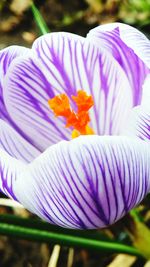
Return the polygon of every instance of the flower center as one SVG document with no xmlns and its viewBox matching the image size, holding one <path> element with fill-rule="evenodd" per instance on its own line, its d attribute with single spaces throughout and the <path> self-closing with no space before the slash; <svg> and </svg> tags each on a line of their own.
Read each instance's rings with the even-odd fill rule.
<svg viewBox="0 0 150 267">
<path fill-rule="evenodd" d="M 89 135 L 94 134 L 94 132 L 92 128 L 88 125 L 90 121 L 89 113 L 89 109 L 95 104 L 91 95 L 87 95 L 83 90 L 78 90 L 76 96 L 71 96 L 72 99 L 75 103 L 77 107 L 77 111 L 75 112 L 70 105 L 69 99 L 67 95 L 65 94 L 60 94 L 51 99 L 48 100 L 48 103 L 53 112 L 54 112 L 55 116 L 60 116 L 65 117 L 66 121 L 66 127 L 73 127 L 72 136 L 72 138 L 75 138 L 81 135 Z"/>
</svg>

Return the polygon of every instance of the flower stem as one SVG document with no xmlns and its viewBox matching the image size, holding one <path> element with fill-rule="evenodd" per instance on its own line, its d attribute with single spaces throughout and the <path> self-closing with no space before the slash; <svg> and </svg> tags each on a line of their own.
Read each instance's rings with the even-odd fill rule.
<svg viewBox="0 0 150 267">
<path fill-rule="evenodd" d="M 40 30 L 41 34 L 45 34 L 50 32 L 50 31 L 46 23 L 41 14 L 37 8 L 34 4 L 35 3 L 31 2 L 31 9 L 33 13 L 34 17 L 35 20 L 37 25 Z"/>
<path fill-rule="evenodd" d="M 20 239 L 43 242 L 58 244 L 71 247 L 80 247 L 92 250 L 95 250 L 103 252 L 116 253 L 125 253 L 138 256 L 143 257 L 141 253 L 136 249 L 132 247 L 125 245 L 113 242 L 109 242 L 81 237 L 73 235 L 69 234 L 52 231 L 49 231 L 27 227 L 16 225 L 5 223 L 0 223 L 0 233 L 1 235 L 5 235 L 13 237 Z"/>
</svg>

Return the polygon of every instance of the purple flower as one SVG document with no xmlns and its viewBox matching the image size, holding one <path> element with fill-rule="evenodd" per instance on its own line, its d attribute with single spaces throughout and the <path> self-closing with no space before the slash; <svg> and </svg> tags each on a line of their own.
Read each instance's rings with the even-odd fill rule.
<svg viewBox="0 0 150 267">
<path fill-rule="evenodd" d="M 104 227 L 115 222 L 141 201 L 150 190 L 150 89 L 150 48 L 150 41 L 141 33 L 132 27 L 118 23 L 114 23 L 94 28 L 85 38 L 69 33 L 55 33 L 47 34 L 37 39 L 34 43 L 32 49 L 16 46 L 8 47 L 0 52 L 0 88 L 1 92 L 0 105 L 0 173 L 0 189 L 7 195 L 21 202 L 27 209 L 53 224 L 73 228 L 99 228 Z M 83 135 L 71 140 L 71 129 L 65 127 L 65 121 L 63 117 L 55 117 L 48 105 L 48 100 L 60 94 L 64 94 L 68 96 L 73 107 L 72 95 L 76 95 L 78 90 L 83 90 L 94 98 L 94 105 L 90 112 L 90 127 L 94 130 L 95 135 Z"/>
</svg>

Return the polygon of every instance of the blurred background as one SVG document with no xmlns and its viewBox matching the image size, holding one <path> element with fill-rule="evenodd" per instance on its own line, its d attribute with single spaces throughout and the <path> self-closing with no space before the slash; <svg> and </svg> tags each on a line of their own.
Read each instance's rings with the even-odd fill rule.
<svg viewBox="0 0 150 267">
<path fill-rule="evenodd" d="M 100 24 L 108 23 L 118 21 L 132 25 L 140 30 L 150 38 L 150 0 L 77 0 L 73 1 L 67 0 L 35 0 L 34 3 L 39 10 L 48 26 L 51 31 L 69 31 L 80 35 L 85 36 L 90 29 Z M 90 250 L 68 247 L 45 243 L 39 243 L 22 240 L 16 240 L 16 238 L 10 238 L 6 236 L 0 236 L 0 267 L 101 267 L 105 266 L 112 267 L 150 267 L 150 261 L 134 256 L 122 254 L 107 254 Z M 41 34 L 35 22 L 30 6 L 30 0 L 0 0 L 0 49 L 15 44 L 30 47 L 35 39 Z M 127 244 L 131 244 L 136 241 L 133 237 L 134 227 L 132 215 L 128 215 L 120 221 L 108 229 L 97 231 L 102 233 L 110 240 L 115 240 Z M 23 218 L 28 218 L 35 217 L 24 209 L 17 207 L 13 207 L 7 206 L 1 202 L 0 207 L 0 214 L 13 214 L 18 215 Z M 150 198 L 149 195 L 137 209 L 147 227 L 150 228 Z M 2 200 L 4 195 L 0 195 Z"/>
<path fill-rule="evenodd" d="M 130 24 L 138 28 L 148 35 L 150 34 L 149 28 L 150 26 L 150 0 L 77 0 L 73 1 L 67 0 L 35 0 L 34 2 L 43 16 L 48 26 L 51 31 L 67 31 L 79 34 L 85 36 L 89 29 L 101 24 L 118 21 Z M 30 46 L 35 38 L 39 35 L 39 33 L 34 21 L 32 13 L 29 7 L 31 0 L 0 0 L 0 49 L 11 44 L 20 44 Z"/>
</svg>

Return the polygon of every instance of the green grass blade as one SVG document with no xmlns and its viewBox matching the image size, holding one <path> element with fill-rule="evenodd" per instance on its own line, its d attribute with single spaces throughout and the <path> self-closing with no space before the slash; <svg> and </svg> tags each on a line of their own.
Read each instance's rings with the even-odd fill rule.
<svg viewBox="0 0 150 267">
<path fill-rule="evenodd" d="M 63 228 L 55 225 L 53 225 L 37 218 L 21 218 L 18 216 L 13 215 L 9 214 L 3 214 L 1 215 L 0 216 L 0 222 L 3 223 L 16 225 L 25 227 L 26 228 L 34 228 L 36 229 L 49 231 L 51 232 L 62 233 L 65 235 L 80 236 L 78 237 L 90 238 L 98 240 L 109 241 L 109 242 L 114 241 L 107 236 L 107 235 L 102 232 L 95 230 L 80 230 Z"/>
<path fill-rule="evenodd" d="M 130 246 L 129 246 L 114 242 L 103 241 L 93 238 L 95 237 L 85 238 L 84 236 L 80 236 L 71 234 L 72 229 L 68 233 L 66 228 L 66 232 L 61 231 L 57 232 L 56 230 L 45 230 L 36 228 L 36 225 L 32 226 L 35 228 L 32 228 L 28 226 L 22 226 L 8 223 L 0 222 L 0 234 L 21 239 L 34 241 L 51 243 L 55 244 L 55 243 L 66 246 L 71 247 L 78 247 L 85 248 L 91 250 L 96 250 L 103 253 L 125 253 L 142 257 L 142 254 L 136 249 Z"/>
<path fill-rule="evenodd" d="M 46 23 L 41 14 L 37 8 L 32 1 L 31 5 L 31 9 L 33 13 L 34 17 L 35 20 L 37 25 L 40 30 L 41 34 L 45 34 L 50 32 L 50 31 Z"/>
</svg>

